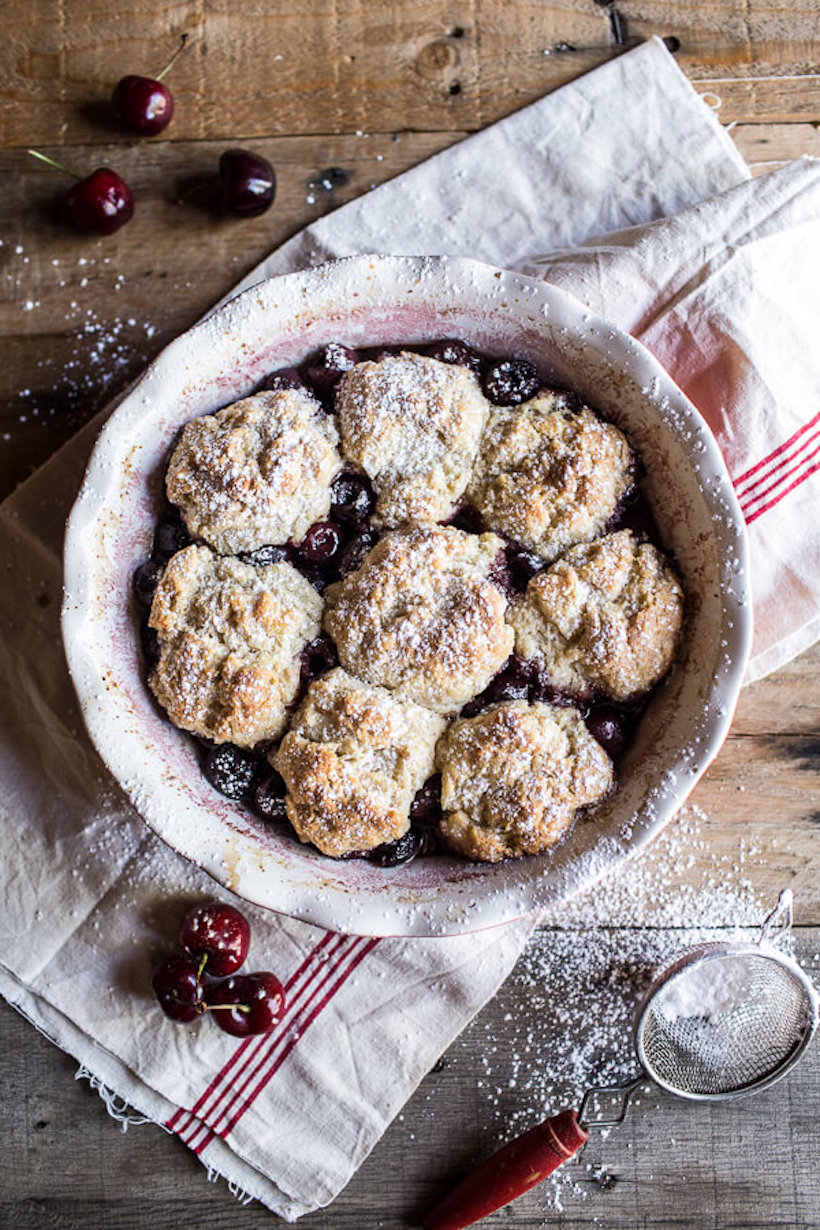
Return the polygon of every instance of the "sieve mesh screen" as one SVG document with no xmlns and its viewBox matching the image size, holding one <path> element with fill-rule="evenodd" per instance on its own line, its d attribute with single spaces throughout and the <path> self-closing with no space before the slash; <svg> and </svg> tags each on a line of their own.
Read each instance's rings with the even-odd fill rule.
<svg viewBox="0 0 820 1230">
<path fill-rule="evenodd" d="M 804 986 L 790 970 L 760 951 L 720 955 L 691 963 L 664 982 L 649 1003 L 640 1024 L 638 1040 L 648 1074 L 673 1091 L 686 1095 L 709 1096 L 738 1092 L 773 1073 L 793 1055 L 813 1026 L 814 1008 Z"/>
</svg>

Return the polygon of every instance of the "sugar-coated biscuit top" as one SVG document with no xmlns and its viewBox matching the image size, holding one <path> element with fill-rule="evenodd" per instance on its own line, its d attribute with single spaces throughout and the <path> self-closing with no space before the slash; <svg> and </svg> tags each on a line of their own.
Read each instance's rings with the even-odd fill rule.
<svg viewBox="0 0 820 1230">
<path fill-rule="evenodd" d="M 403 353 L 356 365 L 340 380 L 336 400 L 345 455 L 369 475 L 377 495 L 376 521 L 384 527 L 396 527 L 409 522 L 438 522 L 450 516 L 467 485 L 489 407 L 471 370 L 413 353 Z"/>
<path fill-rule="evenodd" d="M 286 803 L 288 818 L 302 842 L 311 842 L 322 852 L 333 857 L 364 852 L 399 839 L 409 829 L 409 811 L 415 794 L 433 772 L 435 744 L 445 725 L 442 718 L 381 688 L 365 684 L 338 668 L 312 683 L 272 761 L 288 787 Z"/>
<path fill-rule="evenodd" d="M 245 748 L 279 736 L 286 725 L 286 710 L 298 694 L 301 650 L 320 631 L 322 602 L 314 588 L 287 562 L 257 568 L 230 557 L 217 556 L 208 547 L 190 546 L 171 557 L 154 595 L 149 624 L 158 634 L 160 657 L 149 681 L 155 696 L 176 726 L 219 743 L 229 741 Z"/>
<path fill-rule="evenodd" d="M 493 534 L 470 535 L 452 527 L 416 527 L 389 533 L 369 552 L 360 568 L 326 591 L 325 629 L 335 641 L 343 667 L 358 678 L 395 690 L 396 694 L 441 713 L 453 712 L 484 689 L 512 652 L 514 635 L 506 620 L 507 599 L 491 577 L 503 542 Z"/>
<path fill-rule="evenodd" d="M 488 529 L 505 534 L 550 562 L 576 543 L 590 540 L 600 533 L 633 483 L 633 458 L 626 438 L 617 427 L 601 419 L 586 406 L 574 410 L 571 395 L 543 389 L 535 398 L 513 409 L 495 409 L 490 415 L 467 494 L 471 503 L 479 510 Z"/>
<path fill-rule="evenodd" d="M 573 549 L 548 569 L 532 578 L 524 595 L 509 615 L 516 631 L 516 652 L 524 657 L 539 660 L 546 675 L 555 686 L 580 696 L 593 691 L 618 701 L 646 692 L 666 674 L 676 656 L 683 620 L 684 596 L 680 581 L 662 553 L 652 544 L 639 542 L 630 530 L 622 530 Z"/>
<path fill-rule="evenodd" d="M 296 389 L 261 392 L 187 424 L 172 455 L 166 481 L 167 497 L 180 508 L 189 531 L 223 554 L 252 551 L 261 546 L 301 540 L 313 522 L 326 518 L 331 504 L 331 483 L 342 468 L 336 423 L 306 390 Z"/>
<path fill-rule="evenodd" d="M 472 718 L 455 721 L 439 742 L 436 760 L 442 779 L 442 834 L 449 847 L 470 859 L 493 862 L 543 851 L 556 843 L 567 832 L 578 809 L 600 801 L 614 785 L 614 772 L 610 758 L 589 732 L 576 709 L 514 701 L 491 708 Z"/>
</svg>

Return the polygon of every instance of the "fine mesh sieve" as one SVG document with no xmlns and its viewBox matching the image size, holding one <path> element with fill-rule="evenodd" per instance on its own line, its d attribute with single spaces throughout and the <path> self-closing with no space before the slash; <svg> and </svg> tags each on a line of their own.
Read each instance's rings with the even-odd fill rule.
<svg viewBox="0 0 820 1230">
<path fill-rule="evenodd" d="M 658 1085 L 680 1096 L 699 1099 L 735 1097 L 767 1086 L 791 1067 L 811 1039 L 817 1016 L 814 991 L 800 968 L 776 950 L 757 946 L 724 945 L 699 952 L 655 984 L 639 1018 L 636 1031 L 636 1050 L 646 1072 Z"/>
<path fill-rule="evenodd" d="M 798 964 L 774 946 L 792 927 L 792 893 L 786 889 L 763 925 L 756 943 L 709 943 L 687 951 L 656 976 L 637 1014 L 634 1043 L 643 1071 L 627 1085 L 587 1090 L 578 1112 L 565 1109 L 508 1144 L 471 1173 L 439 1202 L 424 1221 L 425 1230 L 460 1230 L 495 1211 L 543 1179 L 577 1151 L 589 1137 L 586 1125 L 609 1126 L 623 1120 L 630 1094 L 649 1078 L 676 1096 L 699 1100 L 731 1099 L 768 1087 L 792 1067 L 809 1043 L 817 1026 L 820 1003 L 816 990 Z M 591 1109 L 614 1097 L 620 1105 L 615 1117 L 590 1116 Z"/>
</svg>

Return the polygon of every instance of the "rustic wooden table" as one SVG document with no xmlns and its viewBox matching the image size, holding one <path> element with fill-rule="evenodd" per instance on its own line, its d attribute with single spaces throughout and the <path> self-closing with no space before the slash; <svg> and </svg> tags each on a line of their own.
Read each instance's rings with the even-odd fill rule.
<svg viewBox="0 0 820 1230">
<path fill-rule="evenodd" d="M 681 3 L 586 0 L 470 0 L 325 3 L 320 0 L 151 5 L 31 2 L 2 12 L 2 258 L 1 494 L 6 494 L 262 256 L 309 221 L 653 34 L 674 38 L 680 65 L 713 104 L 756 174 L 804 153 L 820 155 L 820 6 L 813 0 L 777 7 L 760 0 L 697 0 Z M 597 1043 L 602 1016 L 624 1011 L 605 998 L 655 952 L 673 950 L 684 921 L 728 925 L 790 884 L 796 895 L 796 949 L 808 967 L 820 967 L 820 886 L 817 849 L 820 652 L 816 649 L 744 692 L 728 743 L 694 796 L 685 831 L 651 853 L 636 882 L 594 900 L 595 931 L 583 930 L 583 911 L 541 932 L 514 976 L 433 1071 L 333 1207 L 304 1220 L 307 1227 L 411 1226 L 453 1175 L 497 1145 L 510 1123 L 520 1130 L 544 1117 L 555 1094 L 572 1085 L 559 1060 Z M 647 1095 L 616 1133 L 593 1137 L 581 1162 L 560 1184 L 531 1193 L 494 1220 L 509 1227 L 807 1227 L 820 1225 L 820 1047 L 786 1081 L 754 1099 L 712 1107 Z M 258 1204 L 240 1209 L 223 1184 L 212 1186 L 185 1148 L 150 1126 L 121 1135 L 88 1085 L 72 1081 L 74 1064 L 0 1004 L 0 1224 L 18 1227 L 262 1226 L 271 1218 Z M 124 173 L 139 197 L 138 219 L 111 239 L 77 237 L 55 220 L 51 203 L 60 184 L 24 154 L 31 145 L 83 172 L 108 162 Z M 104 100 L 120 74 L 157 71 L 184 29 L 193 41 L 173 72 L 177 114 L 168 133 L 150 142 L 130 140 L 111 126 Z M 275 209 L 254 222 L 223 221 L 196 188 L 226 146 L 242 143 L 264 153 L 278 169 L 279 191 Z M 624 901 L 652 901 L 654 858 L 660 895 L 684 897 L 684 910 L 649 910 L 653 928 L 638 927 Z M 346 171 L 346 183 L 322 174 L 332 166 Z"/>
</svg>

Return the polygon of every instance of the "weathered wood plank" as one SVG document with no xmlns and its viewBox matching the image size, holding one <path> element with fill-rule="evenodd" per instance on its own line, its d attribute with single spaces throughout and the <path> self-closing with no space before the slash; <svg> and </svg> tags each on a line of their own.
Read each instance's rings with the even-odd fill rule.
<svg viewBox="0 0 820 1230">
<path fill-rule="evenodd" d="M 456 8 L 445 0 L 410 0 L 384 7 L 379 0 L 349 0 L 343 5 L 311 0 L 295 7 L 284 0 L 273 0 L 261 7 L 252 0 L 182 9 L 170 0 L 154 0 L 150 9 L 129 12 L 111 0 L 95 5 L 93 15 L 82 3 L 62 4 L 55 22 L 50 0 L 35 0 L 23 8 L 6 7 L 0 44 L 0 69 L 7 103 L 0 144 L 107 142 L 111 124 L 105 104 L 116 79 L 124 73 L 157 73 L 184 28 L 194 40 L 172 75 L 177 104 L 172 139 L 256 137 L 278 132 L 296 134 L 403 129 L 411 116 L 414 127 L 441 131 L 482 126 L 618 54 L 608 10 L 587 0 L 559 0 L 538 4 L 509 0 L 479 0 Z M 713 0 L 690 7 L 666 0 L 623 1 L 617 5 L 626 44 L 656 34 L 679 39 L 679 62 L 695 82 L 720 94 L 724 118 L 817 119 L 817 0 L 789 4 L 788 15 L 768 0 L 751 0 L 741 8 L 732 0 Z"/>
<path fill-rule="evenodd" d="M 448 1051 L 440 1070 L 429 1075 L 346 1189 L 329 1208 L 301 1221 L 308 1230 L 397 1230 L 418 1225 L 422 1214 L 453 1179 L 511 1135 L 533 1125 L 577 1092 L 578 1076 L 618 1061 L 630 1068 L 629 999 L 643 982 L 652 945 L 597 933 L 562 939 L 563 962 L 554 962 L 555 937 L 537 935 L 532 951 L 496 997 Z M 651 1092 L 642 1093 L 621 1127 L 603 1135 L 595 1129 L 581 1159 L 551 1183 L 531 1191 L 489 1224 L 538 1230 L 546 1223 L 570 1230 L 603 1225 L 615 1230 L 661 1225 L 666 1230 L 701 1230 L 705 1227 L 811 1227 L 820 1223 L 820 1176 L 816 1164 L 820 1140 L 815 1094 L 820 1078 L 820 1050 L 815 1043 L 792 1075 L 765 1094 L 715 1106 L 684 1102 Z M 183 1146 L 152 1126 L 133 1128 L 123 1136 L 86 1083 L 71 1080 L 75 1065 L 0 1003 L 4 1047 L 0 1053 L 0 1223 L 7 1226 L 139 1230 L 150 1224 L 226 1228 L 271 1226 L 271 1216 L 256 1203 L 240 1209 L 223 1183 L 209 1185 L 202 1167 Z M 820 930 L 802 928 L 797 934 L 798 952 L 815 972 Z M 601 949 L 600 961 L 580 962 L 585 981 L 578 985 L 576 946 L 593 944 Z M 671 952 L 679 941 L 667 935 L 662 950 Z"/>
</svg>

